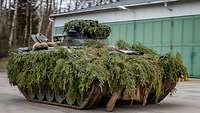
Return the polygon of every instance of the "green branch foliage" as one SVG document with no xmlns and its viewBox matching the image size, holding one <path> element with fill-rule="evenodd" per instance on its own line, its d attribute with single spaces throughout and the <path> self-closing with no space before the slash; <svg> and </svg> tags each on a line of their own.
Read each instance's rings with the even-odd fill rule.
<svg viewBox="0 0 200 113">
<path fill-rule="evenodd" d="M 50 86 L 54 90 L 63 90 L 68 91 L 68 97 L 73 104 L 75 98 L 79 98 L 77 94 L 85 94 L 91 89 L 91 85 L 93 81 L 98 81 L 100 86 L 103 89 L 106 85 L 110 94 L 115 91 L 122 89 L 124 89 L 124 95 L 131 95 L 134 89 L 143 87 L 150 89 L 150 91 L 155 91 L 157 96 L 161 95 L 163 90 L 162 87 L 163 83 L 163 79 L 167 79 L 171 81 L 176 84 L 177 80 L 180 75 L 187 75 L 186 69 L 183 65 L 179 54 L 176 56 L 169 54 L 162 56 L 153 52 L 144 52 L 146 50 L 150 51 L 151 49 L 146 48 L 142 45 L 142 49 L 138 46 L 133 45 L 129 46 L 134 48 L 142 51 L 146 54 L 142 55 L 129 55 L 121 53 L 115 52 L 111 52 L 105 47 L 91 48 L 93 47 L 87 47 L 83 49 L 59 49 L 55 51 L 42 51 L 32 52 L 25 54 L 12 54 L 9 59 L 8 66 L 8 77 L 11 85 L 16 85 L 19 87 L 29 87 L 39 85 L 46 85 Z"/>
<path fill-rule="evenodd" d="M 111 29 L 109 26 L 101 24 L 97 21 L 91 20 L 72 20 L 72 21 L 65 23 L 64 30 L 65 33 L 67 33 L 67 35 L 73 38 L 76 38 L 81 36 L 91 39 L 102 39 L 102 38 L 104 39 L 108 37 L 110 35 Z M 72 32 L 73 30 L 73 34 Z"/>
</svg>

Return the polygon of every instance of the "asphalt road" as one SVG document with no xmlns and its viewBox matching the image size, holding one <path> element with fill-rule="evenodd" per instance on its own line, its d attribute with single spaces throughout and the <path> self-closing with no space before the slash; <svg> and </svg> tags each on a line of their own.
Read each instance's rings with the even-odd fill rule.
<svg viewBox="0 0 200 113">
<path fill-rule="evenodd" d="M 163 101 L 159 104 L 155 105 L 149 105 L 145 106 L 137 105 L 122 105 L 118 106 L 114 109 L 113 113 L 200 113 L 200 80 L 191 79 L 193 80 L 185 82 L 178 83 L 176 92 L 173 96 L 169 96 Z M 5 72 L 0 72 L 0 113 L 95 113 L 106 113 L 105 108 L 104 106 L 89 110 L 76 110 L 65 108 L 54 106 L 42 104 L 27 102 L 24 97 L 20 93 L 16 87 L 10 86 L 8 82 L 7 75 Z"/>
</svg>

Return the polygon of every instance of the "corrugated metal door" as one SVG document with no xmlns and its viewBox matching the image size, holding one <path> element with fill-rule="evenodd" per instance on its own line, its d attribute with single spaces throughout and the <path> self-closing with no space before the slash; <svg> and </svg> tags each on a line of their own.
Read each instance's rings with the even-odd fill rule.
<svg viewBox="0 0 200 113">
<path fill-rule="evenodd" d="M 52 32 L 53 30 L 53 36 L 55 37 L 59 36 L 63 36 L 64 35 L 63 30 L 64 30 L 64 26 L 59 26 L 61 27 L 57 27 L 53 28 Z"/>
<path fill-rule="evenodd" d="M 169 52 L 175 53 L 179 51 L 182 55 L 184 63 L 186 66 L 192 78 L 193 77 L 200 77 L 200 23 L 200 16 L 198 15 L 196 16 L 174 17 L 170 18 L 156 19 L 148 20 L 130 21 L 124 22 L 106 23 L 112 27 L 112 32 L 108 40 L 110 44 L 114 44 L 119 40 L 124 40 L 130 43 L 138 42 L 142 43 L 147 46 L 153 48 L 162 54 Z"/>
</svg>

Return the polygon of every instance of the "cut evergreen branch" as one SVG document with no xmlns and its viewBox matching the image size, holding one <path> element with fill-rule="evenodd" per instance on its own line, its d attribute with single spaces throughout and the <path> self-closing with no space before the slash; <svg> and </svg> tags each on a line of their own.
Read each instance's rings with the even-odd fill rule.
<svg viewBox="0 0 200 113">
<path fill-rule="evenodd" d="M 141 45 L 135 45 L 129 46 L 136 50 L 144 52 L 144 55 L 129 55 L 117 52 L 111 52 L 104 46 L 99 46 L 98 43 L 91 43 L 93 44 L 88 44 L 89 46 L 82 49 L 65 49 L 61 48 L 54 51 L 42 51 L 30 52 L 26 54 L 21 54 L 15 53 L 10 56 L 8 64 L 8 77 L 11 85 L 16 85 L 22 88 L 26 88 L 36 86 L 47 86 L 54 90 L 59 90 L 68 92 L 67 95 L 67 100 L 71 105 L 81 100 L 76 100 L 83 98 L 91 88 L 93 81 L 98 81 L 101 89 L 108 87 L 108 92 L 110 96 L 115 91 L 124 90 L 123 95 L 132 96 L 134 91 L 139 88 L 143 90 L 147 89 L 152 92 L 155 92 L 158 98 L 164 92 L 163 85 L 163 80 L 166 79 L 170 81 L 174 84 L 176 84 L 179 76 L 183 75 L 187 75 L 187 71 L 183 64 L 179 53 L 175 56 L 168 54 L 161 56 L 152 50 Z M 120 47 L 125 47 L 126 43 L 122 43 Z"/>
<path fill-rule="evenodd" d="M 67 34 L 69 37 L 74 38 L 81 38 L 98 39 L 104 39 L 108 37 L 110 35 L 111 29 L 109 26 L 105 25 L 102 24 L 97 21 L 91 20 L 72 20 L 72 21 L 65 23 L 64 27 L 64 31 L 63 32 Z"/>
</svg>

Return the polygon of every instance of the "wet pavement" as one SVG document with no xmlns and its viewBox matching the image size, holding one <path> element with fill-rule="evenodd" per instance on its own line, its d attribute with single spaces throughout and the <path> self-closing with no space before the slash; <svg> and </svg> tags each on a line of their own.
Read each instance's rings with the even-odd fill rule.
<svg viewBox="0 0 200 113">
<path fill-rule="evenodd" d="M 185 82 L 179 82 L 176 88 L 176 93 L 171 96 L 169 96 L 163 101 L 159 104 L 155 105 L 149 105 L 145 106 L 137 105 L 124 105 L 116 106 L 113 112 L 114 113 L 200 113 L 200 79 L 192 79 L 192 80 Z M 89 110 L 77 110 L 66 108 L 48 105 L 36 103 L 27 102 L 23 96 L 18 90 L 16 87 L 9 85 L 6 72 L 0 72 L 0 113 L 95 113 L 106 113 L 105 108 L 104 106 L 96 108 Z"/>
</svg>

